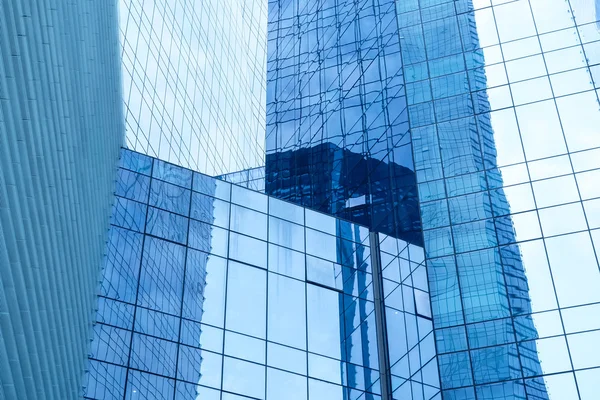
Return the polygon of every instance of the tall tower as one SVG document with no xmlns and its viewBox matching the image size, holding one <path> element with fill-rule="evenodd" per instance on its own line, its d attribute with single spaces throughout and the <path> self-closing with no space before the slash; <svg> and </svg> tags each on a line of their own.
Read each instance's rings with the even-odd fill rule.
<svg viewBox="0 0 600 400">
<path fill-rule="evenodd" d="M 79 397 L 89 343 L 89 330 L 110 213 L 119 150 L 124 141 L 117 8 L 114 1 L 80 1 L 72 2 L 37 0 L 28 1 L 8 0 L 0 6 L 0 323 L 0 399 L 63 399 Z"/>
</svg>

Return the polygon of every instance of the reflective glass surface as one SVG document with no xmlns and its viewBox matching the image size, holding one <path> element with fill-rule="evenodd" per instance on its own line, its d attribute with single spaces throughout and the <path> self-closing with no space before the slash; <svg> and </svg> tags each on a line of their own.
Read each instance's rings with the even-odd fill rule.
<svg viewBox="0 0 600 400">
<path fill-rule="evenodd" d="M 375 230 L 424 248 L 424 260 L 412 261 L 410 255 L 387 256 L 381 241 L 387 330 L 394 395 L 398 398 L 433 398 L 437 392 L 424 392 L 425 380 L 419 370 L 427 361 L 423 355 L 437 352 L 443 399 L 590 399 L 600 361 L 591 342 L 598 329 L 594 309 L 600 302 L 600 190 L 600 150 L 598 86 L 600 55 L 600 4 L 594 0 L 439 0 L 269 1 L 269 36 L 267 66 L 267 156 L 265 172 L 265 193 L 361 223 Z M 309 230 L 305 245 L 327 259 L 325 241 Z M 413 335 L 412 345 L 393 338 L 399 329 Z M 312 266 L 306 272 L 327 279 Z M 433 345 L 425 340 L 431 330 L 435 332 Z M 423 385 L 415 391 L 411 379 Z"/>
<path fill-rule="evenodd" d="M 266 47 L 267 3 L 259 0 L 151 0 L 119 0 L 123 90 L 127 147 L 166 161 L 212 175 L 261 166 L 264 162 Z"/>
<path fill-rule="evenodd" d="M 117 193 L 104 268 L 84 393 L 86 398 L 175 398 L 179 399 L 214 398 L 281 400 L 286 399 L 381 399 L 379 323 L 376 317 L 372 254 L 368 229 L 196 173 L 123 149 L 118 177 L 122 180 Z M 428 289 L 421 248 L 385 238 L 381 240 L 387 257 L 395 260 L 396 275 L 407 274 L 402 281 L 390 276 L 389 314 L 401 312 L 404 329 L 388 330 L 395 357 L 393 373 L 403 394 L 408 389 L 420 393 L 439 392 L 439 378 L 430 361 L 434 356 Z M 150 167 L 139 173 L 132 159 L 143 160 Z M 393 344 L 399 340 L 406 345 L 401 348 Z"/>
</svg>

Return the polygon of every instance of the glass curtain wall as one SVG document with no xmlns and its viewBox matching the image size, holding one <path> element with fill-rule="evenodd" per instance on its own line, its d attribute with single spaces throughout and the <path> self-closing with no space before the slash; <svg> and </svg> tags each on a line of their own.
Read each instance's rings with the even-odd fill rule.
<svg viewBox="0 0 600 400">
<path fill-rule="evenodd" d="M 217 175 L 264 165 L 265 97 L 266 33 L 266 2 L 257 0 L 119 0 L 124 104 L 126 123 L 126 146 L 148 155 L 211 175 Z"/>
<path fill-rule="evenodd" d="M 97 313 L 84 392 L 86 398 L 195 399 L 309 399 L 314 400 L 381 399 L 380 364 L 375 313 L 370 240 L 367 228 L 310 210 L 128 150 L 123 150 L 103 272 Z M 413 322 L 408 330 L 388 328 L 388 335 L 402 340 L 412 348 L 431 331 L 420 330 L 422 336 L 412 337 L 415 326 Z M 423 271 L 414 261 L 405 276 L 415 284 L 415 296 L 422 300 L 427 289 L 414 277 Z M 405 249 L 398 249 L 394 239 L 382 242 L 399 269 L 400 258 L 409 266 Z M 430 334 L 428 348 L 422 358 L 428 362 L 434 354 Z M 387 290 L 392 291 L 401 284 L 391 273 Z M 410 358 L 413 375 L 420 368 L 418 359 Z M 395 353 L 398 359 L 409 351 L 406 346 Z M 403 308 L 390 300 L 390 306 L 403 313 Z M 397 375 L 403 379 L 411 378 L 404 371 Z M 406 312 L 416 315 L 413 304 Z M 424 380 L 419 376 L 411 379 L 417 382 Z"/>
<path fill-rule="evenodd" d="M 597 254 L 599 209 L 596 205 L 598 164 L 595 154 L 600 143 L 596 125 L 600 117 L 596 87 L 596 58 L 599 36 L 595 1 L 580 0 L 456 1 L 397 1 L 398 21 L 424 233 L 442 385 L 446 399 L 591 399 L 597 397 L 600 360 L 591 343 L 599 333 L 594 314 L 600 286 Z"/>
</svg>

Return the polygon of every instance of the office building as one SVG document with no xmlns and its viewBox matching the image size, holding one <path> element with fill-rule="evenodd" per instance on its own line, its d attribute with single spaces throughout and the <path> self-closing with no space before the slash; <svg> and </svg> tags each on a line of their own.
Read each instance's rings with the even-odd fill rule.
<svg viewBox="0 0 600 400">
<path fill-rule="evenodd" d="M 241 1 L 237 0 L 119 0 L 122 53 L 123 92 L 127 147 L 164 160 L 211 175 L 227 173 L 264 165 L 266 34 L 267 2 L 258 0 Z"/>
<path fill-rule="evenodd" d="M 301 400 L 596 400 L 600 391 L 600 323 L 597 317 L 600 304 L 600 104 L 597 91 L 600 67 L 600 34 L 596 0 L 311 0 L 152 2 L 121 1 L 120 21 L 127 148 L 122 149 L 89 355 L 81 394 L 90 399 L 135 398 Z M 23 372 L 0 368 L 6 398 L 40 380 L 51 387 L 54 398 L 80 364 L 63 364 L 50 371 L 52 357 L 64 349 L 44 336 L 42 325 L 2 326 L 5 367 L 19 366 Z M 27 59 L 13 69 L 14 43 L 24 40 L 16 20 L 31 28 L 29 16 L 39 17 L 38 9 L 12 5 L 3 9 L 14 41 L 2 42 L 4 76 L 13 92 L 28 81 Z M 12 324 L 31 317 L 18 308 L 32 297 L 41 304 L 47 293 L 21 279 L 20 289 L 7 279 L 22 268 L 9 257 L 34 251 L 5 246 L 2 282 Z M 2 221 L 25 221 L 35 210 L 33 191 L 12 196 Z M 99 216 L 101 200 L 109 200 L 106 180 L 94 195 L 74 203 L 83 214 Z M 16 155 L 36 160 L 36 151 L 6 151 L 3 191 L 10 194 Z M 47 360 L 37 364 L 36 339 L 50 344 Z M 14 247 L 47 242 L 20 237 L 16 229 Z M 86 224 L 96 229 L 80 233 L 92 236 L 104 228 L 99 217 Z M 3 103 L 3 118 L 19 109 L 10 98 Z M 83 302 L 72 324 L 85 325 Z M 104 157 L 96 166 L 108 174 L 112 164 Z M 67 315 L 64 303 L 49 303 L 61 316 Z M 72 292 L 61 290 L 60 299 L 75 298 Z M 45 397 L 37 385 L 30 397 Z M 12 121 L 30 121 L 15 113 Z M 87 285 L 76 293 L 85 298 Z"/>
<path fill-rule="evenodd" d="M 310 210 L 128 150 L 123 149 L 100 292 L 99 306 L 90 353 L 89 373 L 83 388 L 85 398 L 196 399 L 382 399 L 382 379 L 402 380 L 427 399 L 440 391 L 422 248 L 388 236 L 370 232 L 368 228 Z M 384 303 L 378 291 L 388 296 Z"/>
<path fill-rule="evenodd" d="M 406 175 L 404 193 L 411 194 L 409 178 L 417 185 L 420 220 L 410 216 L 410 203 L 392 201 L 404 197 L 394 194 L 386 209 L 412 224 L 404 225 L 394 215 L 386 218 L 398 232 L 406 226 L 422 228 L 443 397 L 451 399 L 592 399 L 599 369 L 581 369 L 600 366 L 600 358 L 584 353 L 598 331 L 579 333 L 599 326 L 568 325 L 575 314 L 592 310 L 600 277 L 598 272 L 595 191 L 598 164 L 591 161 L 600 143 L 600 135 L 594 126 L 599 116 L 594 67 L 598 34 L 594 1 L 450 1 L 270 2 L 265 192 L 338 215 L 384 231 L 376 191 L 393 192 L 399 166 L 415 172 Z M 394 398 L 421 398 L 406 391 Z M 567 256 L 574 251 L 578 254 L 576 261 Z"/>
<path fill-rule="evenodd" d="M 114 2 L 72 2 L 37 0 L 7 0 L 0 7 L 0 399 L 57 399 L 76 398 L 81 392 L 81 379 L 85 367 L 99 268 L 106 245 L 105 241 L 114 190 L 114 178 L 124 135 L 119 57 L 118 10 Z"/>
</svg>

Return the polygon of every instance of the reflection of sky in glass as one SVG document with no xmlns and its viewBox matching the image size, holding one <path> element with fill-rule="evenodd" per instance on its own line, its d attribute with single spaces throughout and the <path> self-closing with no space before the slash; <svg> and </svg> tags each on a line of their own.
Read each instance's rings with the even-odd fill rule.
<svg viewBox="0 0 600 400">
<path fill-rule="evenodd" d="M 392 64 L 393 54 L 378 63 L 388 74 L 393 64 L 402 73 L 407 104 L 383 105 L 391 114 L 407 108 L 410 125 L 433 302 L 433 317 L 438 333 L 438 348 L 448 348 L 440 359 L 442 385 L 454 398 L 520 398 L 553 399 L 586 398 L 578 387 L 590 387 L 589 378 L 566 372 L 580 368 L 563 327 L 565 313 L 573 307 L 600 301 L 600 280 L 596 248 L 600 239 L 599 192 L 600 116 L 596 83 L 600 78 L 600 35 L 596 26 L 597 4 L 596 0 L 469 0 L 461 1 L 396 1 L 402 63 Z M 332 5 L 309 2 L 292 11 L 287 6 L 295 2 L 271 2 L 279 7 L 269 52 L 267 147 L 271 155 L 279 153 L 281 165 L 275 180 L 288 180 L 288 169 L 297 168 L 302 156 L 320 166 L 332 188 L 319 190 L 320 170 L 292 172 L 291 186 L 276 186 L 274 193 L 306 205 L 325 193 L 326 201 L 342 195 L 346 207 L 363 194 L 355 190 L 356 196 L 331 189 L 349 182 L 345 176 L 359 175 L 340 161 L 341 169 L 332 168 L 318 150 L 305 154 L 297 149 L 330 143 L 368 156 L 370 147 L 354 143 L 366 143 L 377 127 L 369 124 L 375 104 L 351 95 L 354 83 L 368 94 L 368 71 L 360 57 L 368 53 L 368 12 L 354 18 L 351 6 L 341 10 Z M 320 17 L 324 9 L 332 19 L 355 21 L 361 28 L 353 38 L 343 34 L 356 25 L 339 25 L 338 41 L 327 36 L 329 19 Z M 314 13 L 323 26 L 323 43 L 332 43 L 324 51 L 312 54 L 311 28 Z M 307 49 L 300 47 L 301 60 L 286 57 L 296 43 L 294 35 L 307 37 Z M 348 56 L 328 63 L 327 54 L 338 47 L 345 46 Z M 286 24 L 295 11 L 301 23 L 297 31 L 281 30 Z M 282 63 L 298 64 L 297 76 L 283 72 Z M 487 335 L 497 341 L 481 349 L 474 343 Z M 600 366 L 600 359 L 590 352 L 588 367 Z M 338 83 L 325 69 L 337 64 Z M 273 171 L 266 162 L 267 193 Z M 395 152 L 393 161 L 402 165 L 403 152 Z M 379 12 L 384 16 L 387 2 L 378 2 Z M 365 37 L 365 41 L 355 45 L 352 39 Z M 316 70 L 320 80 L 313 82 L 311 75 Z M 311 96 L 320 96 L 320 102 L 311 103 Z M 439 345 L 441 336 L 452 344 Z M 342 98 L 339 107 L 331 99 Z M 515 379 L 507 384 L 496 383 L 508 379 Z M 355 121 L 364 121 L 357 131 Z M 473 389 L 472 383 L 485 385 Z"/>
<path fill-rule="evenodd" d="M 259 166 L 264 163 L 266 24 L 266 3 L 258 1 L 224 0 L 165 1 L 161 0 L 120 0 L 121 39 L 123 48 L 123 86 L 127 130 L 126 141 L 128 147 L 165 160 L 213 175 Z"/>
</svg>

